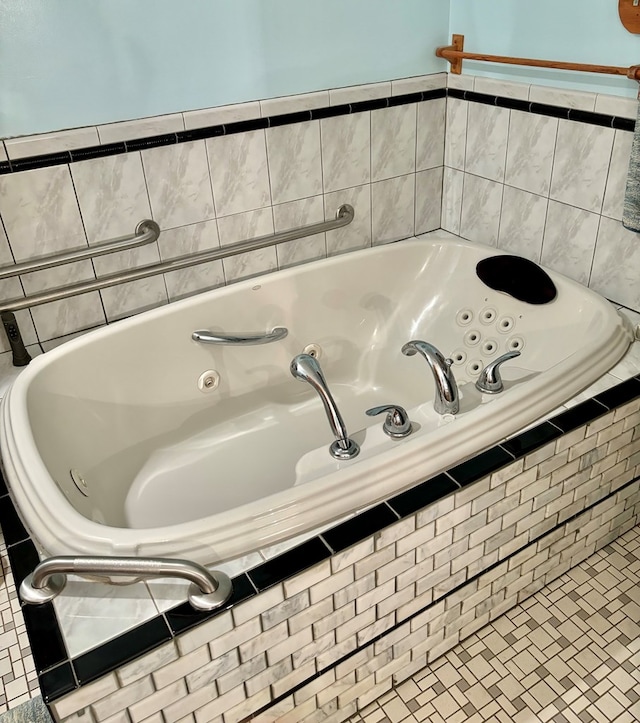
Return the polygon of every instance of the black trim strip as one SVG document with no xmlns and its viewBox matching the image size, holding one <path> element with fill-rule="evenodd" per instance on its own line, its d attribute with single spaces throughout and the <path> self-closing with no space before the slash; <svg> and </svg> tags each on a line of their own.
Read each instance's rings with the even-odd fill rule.
<svg viewBox="0 0 640 723">
<path fill-rule="evenodd" d="M 466 486 L 482 478 L 508 464 L 514 461 L 514 457 L 502 447 L 497 445 L 452 468 L 447 470 L 447 474 L 451 477 L 461 486 Z"/>
<path fill-rule="evenodd" d="M 331 556 L 331 551 L 320 537 L 316 536 L 296 547 L 268 561 L 248 572 L 248 577 L 256 588 L 260 592 L 297 574 Z"/>
<path fill-rule="evenodd" d="M 557 415 L 551 420 L 553 424 L 565 433 L 569 432 L 594 420 L 607 412 L 607 408 L 602 404 L 593 399 L 589 399 Z"/>
<path fill-rule="evenodd" d="M 453 481 L 448 475 L 443 473 L 423 482 L 412 488 L 391 498 L 388 502 L 389 506 L 402 518 L 404 518 L 415 513 L 421 509 L 461 489 L 460 485 Z"/>
<path fill-rule="evenodd" d="M 3 532 L 6 545 L 10 546 L 22 541 L 29 540 L 29 536 L 17 512 L 9 495 L 4 495 L 0 500 L 0 525 Z"/>
<path fill-rule="evenodd" d="M 39 682 L 44 702 L 48 703 L 52 702 L 73 691 L 77 686 L 77 682 L 74 677 L 72 665 L 68 660 L 66 662 L 39 675 Z"/>
<path fill-rule="evenodd" d="M 22 610 L 37 673 L 41 673 L 68 660 L 69 656 L 67 652 L 52 603 L 51 602 L 41 605 L 23 605 Z"/>
<path fill-rule="evenodd" d="M 621 383 L 602 392 L 594 397 L 594 399 L 605 406 L 610 410 L 612 410 L 640 397 L 640 381 L 636 378 L 631 378 Z"/>
<path fill-rule="evenodd" d="M 546 421 L 502 443 L 502 446 L 517 459 L 543 446 L 549 442 L 559 437 L 563 434 L 562 430 L 547 421 Z"/>
<path fill-rule="evenodd" d="M 382 530 L 386 527 L 398 521 L 399 517 L 386 503 L 382 503 L 353 517 L 322 533 L 321 536 L 334 553 L 339 552 Z"/>
<path fill-rule="evenodd" d="M 0 175 L 10 173 L 63 164 L 180 143 L 309 121 L 427 101 L 448 97 L 554 117 L 630 131 L 634 130 L 636 120 L 584 111 L 454 88 L 439 88 L 432 90 L 320 108 L 221 125 L 199 128 L 98 146 L 94 146 L 0 162 Z"/>
</svg>

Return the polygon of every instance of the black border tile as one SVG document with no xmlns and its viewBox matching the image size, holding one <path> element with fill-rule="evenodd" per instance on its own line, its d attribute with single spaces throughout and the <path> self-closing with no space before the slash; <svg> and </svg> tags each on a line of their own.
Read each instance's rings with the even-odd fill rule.
<svg viewBox="0 0 640 723">
<path fill-rule="evenodd" d="M 311 114 L 312 120 L 316 120 L 335 117 L 352 113 L 351 112 L 351 104 L 343 104 L 321 108 L 312 109 Z"/>
<path fill-rule="evenodd" d="M 477 455 L 471 459 L 447 470 L 448 475 L 462 486 L 468 485 L 482 478 L 508 464 L 514 461 L 514 457 L 500 446 L 496 446 Z"/>
<path fill-rule="evenodd" d="M 559 437 L 563 434 L 562 430 L 547 421 L 546 421 L 502 443 L 500 445 L 517 459 L 543 446 L 549 442 Z"/>
<path fill-rule="evenodd" d="M 395 522 L 399 519 L 395 512 L 386 504 L 382 503 L 355 516 L 322 533 L 321 536 L 324 540 L 335 553 L 339 552 L 376 533 Z"/>
<path fill-rule="evenodd" d="M 298 546 L 268 561 L 248 572 L 248 577 L 256 588 L 260 592 L 330 557 L 331 552 L 327 546 L 320 537 L 315 537 Z"/>
<path fill-rule="evenodd" d="M 464 99 L 471 102 L 475 102 L 488 105 L 496 105 L 497 100 L 497 96 L 489 94 L 480 93 L 473 91 L 465 91 Z"/>
<path fill-rule="evenodd" d="M 311 110 L 302 111 L 272 116 L 268 117 L 269 127 L 274 127 L 310 121 L 311 119 Z"/>
<path fill-rule="evenodd" d="M 225 129 L 223 125 L 218 125 L 214 126 L 209 126 L 201 128 L 197 128 L 180 131 L 176 133 L 178 143 L 187 142 L 221 136 L 225 134 Z"/>
<path fill-rule="evenodd" d="M 388 500 L 389 506 L 398 514 L 403 518 L 408 516 L 436 501 L 443 498 L 460 489 L 460 486 L 447 475 L 442 473 L 403 492 Z"/>
<path fill-rule="evenodd" d="M 265 129 L 269 126 L 269 118 L 257 118 L 249 120 L 235 122 L 224 125 L 225 134 L 234 134 L 244 132 L 248 132 L 256 130 Z"/>
<path fill-rule="evenodd" d="M 569 120 L 607 127 L 612 127 L 613 120 L 613 116 L 571 108 L 569 111 Z"/>
<path fill-rule="evenodd" d="M 77 688 L 77 684 L 74 678 L 72 664 L 68 661 L 39 675 L 39 682 L 42 695 L 44 702 L 48 704 L 62 697 Z"/>
<path fill-rule="evenodd" d="M 126 151 L 126 147 L 124 142 L 117 143 L 114 143 L 77 149 L 70 151 L 72 162 L 75 162 L 125 153 Z"/>
<path fill-rule="evenodd" d="M 8 490 L 4 476 L 1 470 L 0 471 L 0 496 L 4 496 L 4 495 L 8 494 Z"/>
<path fill-rule="evenodd" d="M 373 99 L 351 103 L 350 106 L 352 113 L 363 112 L 387 108 L 389 105 L 389 99 L 385 97 L 386 98 L 381 98 Z"/>
<path fill-rule="evenodd" d="M 37 672 L 40 673 L 68 660 L 68 656 L 58 623 L 53 604 L 49 602 L 41 605 L 23 605 L 22 609 L 32 654 Z"/>
<path fill-rule="evenodd" d="M 635 399 L 640 396 L 640 381 L 634 378 L 631 378 L 613 387 L 602 392 L 594 397 L 595 400 L 605 405 L 610 410 L 614 409 L 626 403 Z"/>
<path fill-rule="evenodd" d="M 14 172 L 43 168 L 51 166 L 66 164 L 71 162 L 71 156 L 69 151 L 65 151 L 56 153 L 32 156 L 21 159 L 11 160 L 11 167 Z"/>
<path fill-rule="evenodd" d="M 447 97 L 452 97 L 452 98 L 464 100 L 465 98 L 465 91 L 461 89 L 455 88 L 447 88 Z"/>
<path fill-rule="evenodd" d="M 18 590 L 25 577 L 33 571 L 40 561 L 36 548 L 31 540 L 28 539 L 8 547 L 7 551 L 15 585 Z"/>
<path fill-rule="evenodd" d="M 413 93 L 388 97 L 388 106 L 390 107 L 399 106 L 412 103 L 417 103 L 423 101 L 423 96 L 422 92 L 417 92 Z"/>
<path fill-rule="evenodd" d="M 171 640 L 172 636 L 166 621 L 163 616 L 158 616 L 86 653 L 76 658 L 72 661 L 77 680 L 80 685 L 84 685 L 112 671 L 162 644 Z"/>
<path fill-rule="evenodd" d="M 530 105 L 530 112 L 536 114 L 568 120 L 569 118 L 569 109 L 563 107 L 533 102 Z"/>
<path fill-rule="evenodd" d="M 189 602 L 183 603 L 164 613 L 171 632 L 175 635 L 182 633 L 201 623 L 210 619 L 257 594 L 247 575 L 244 573 L 232 579 L 233 592 L 230 598 L 224 606 L 212 611 L 200 611 L 193 608 Z"/>
<path fill-rule="evenodd" d="M 125 141 L 125 144 L 127 152 L 142 150 L 164 146 L 177 144 L 177 133 L 170 133 L 166 134 L 134 139 Z"/>
<path fill-rule="evenodd" d="M 498 96 L 496 99 L 496 106 L 526 112 L 530 112 L 530 101 L 521 99 Z"/>
<path fill-rule="evenodd" d="M 577 428 L 586 424 L 603 415 L 608 411 L 606 407 L 593 399 L 589 399 L 574 406 L 554 417 L 550 421 L 565 433 L 572 431 Z"/>
<path fill-rule="evenodd" d="M 24 526 L 17 512 L 9 495 L 5 495 L 0 498 L 0 525 L 3 532 L 6 545 L 10 546 L 22 541 L 29 539 L 29 535 Z"/>
<path fill-rule="evenodd" d="M 8 161 L 4 161 L 0 162 L 0 175 L 10 173 L 12 172 L 12 168 L 10 162 Z"/>
<path fill-rule="evenodd" d="M 621 117 L 613 117 L 612 122 L 612 127 L 615 129 L 632 132 L 635 130 L 635 120 Z"/>
<path fill-rule="evenodd" d="M 444 87 L 421 92 L 422 94 L 422 102 L 444 98 L 447 96 L 447 89 Z"/>
</svg>

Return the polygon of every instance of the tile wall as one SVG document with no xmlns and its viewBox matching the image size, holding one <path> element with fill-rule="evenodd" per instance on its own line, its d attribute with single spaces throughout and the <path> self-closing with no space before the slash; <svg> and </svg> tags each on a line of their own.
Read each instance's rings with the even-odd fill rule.
<svg viewBox="0 0 640 723">
<path fill-rule="evenodd" d="M 587 285 L 611 300 L 635 310 L 640 311 L 640 245 L 637 234 L 624 229 L 621 224 L 624 191 L 634 125 L 612 122 L 612 115 L 631 119 L 637 116 L 637 102 L 587 93 L 555 90 L 470 76 L 449 77 L 442 226 L 450 232 L 529 258 Z"/>
<path fill-rule="evenodd" d="M 85 129 L 3 142 L 9 160 L 0 163 L 0 265 L 96 243 L 133 232 L 140 219 L 154 218 L 163 230 L 157 244 L 0 281 L 0 298 L 14 298 L 65 284 L 100 277 L 129 267 L 156 262 L 332 218 L 341 204 L 349 203 L 355 208 L 355 221 L 348 227 L 188 269 L 177 271 L 21 311 L 17 315 L 25 343 L 50 348 L 57 339 L 214 287 L 288 266 L 406 237 L 439 228 L 443 164 L 446 74 L 437 75 L 302 96 L 100 127 L 88 136 Z M 2 335 L 0 352 L 9 348 Z"/>
<path fill-rule="evenodd" d="M 348 522 L 321 535 L 334 553 L 309 566 L 299 562 L 299 571 L 283 579 L 276 576 L 292 562 L 285 554 L 268 569 L 247 573 L 259 593 L 208 619 L 168 612 L 168 619 L 182 628 L 172 641 L 56 700 L 51 706 L 57 721 L 183 721 L 234 723 L 245 721 L 343 721 L 496 618 L 637 524 L 640 517 L 640 400 L 640 396 L 597 414 L 587 425 L 579 422 L 593 403 L 566 412 L 504 445 L 516 457 L 507 463 L 486 457 L 482 462 L 488 471 L 475 479 L 463 465 L 394 498 L 374 512 L 382 521 L 376 534 L 364 535 L 361 523 Z M 640 393 L 640 381 L 634 379 L 600 397 L 612 404 L 621 397 Z M 437 488 L 443 495 L 431 504 Z"/>
</svg>

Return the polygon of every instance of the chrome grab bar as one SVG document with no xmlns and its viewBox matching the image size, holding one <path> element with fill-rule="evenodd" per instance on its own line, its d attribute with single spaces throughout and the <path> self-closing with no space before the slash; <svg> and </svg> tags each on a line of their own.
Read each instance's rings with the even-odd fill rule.
<svg viewBox="0 0 640 723">
<path fill-rule="evenodd" d="M 0 267 L 0 280 L 23 274 L 55 267 L 61 265 L 139 247 L 156 241 L 160 234 L 160 228 L 154 220 L 145 219 L 137 224 L 134 234 L 120 237 L 85 248 L 36 258 L 19 263 Z"/>
<path fill-rule="evenodd" d="M 40 605 L 52 600 L 66 587 L 66 574 L 91 575 L 131 576 L 148 578 L 159 577 L 177 577 L 191 582 L 188 593 L 188 600 L 193 607 L 199 610 L 213 610 L 223 605 L 232 594 L 232 582 L 226 574 L 219 571 L 211 572 L 197 563 L 179 559 L 125 557 L 57 556 L 43 560 L 22 582 L 19 589 L 20 596 L 25 603 Z"/>
<path fill-rule="evenodd" d="M 192 332 L 192 339 L 201 343 L 217 345 L 260 345 L 265 344 L 283 339 L 288 335 L 288 329 L 283 327 L 274 327 L 271 332 L 264 334 L 259 333 L 255 334 L 216 334 L 207 330 L 200 330 Z"/>
<path fill-rule="evenodd" d="M 163 273 L 188 268 L 202 263 L 225 258 L 315 234 L 340 228 L 349 224 L 354 219 L 354 209 L 350 204 L 343 204 L 338 210 L 334 219 L 255 238 L 251 240 L 239 242 L 215 249 L 187 256 L 178 257 L 164 262 L 140 267 L 101 277 L 101 278 L 48 290 L 21 298 L 0 302 L 0 312 L 15 311 L 114 286 L 125 282 L 142 279 Z"/>
</svg>

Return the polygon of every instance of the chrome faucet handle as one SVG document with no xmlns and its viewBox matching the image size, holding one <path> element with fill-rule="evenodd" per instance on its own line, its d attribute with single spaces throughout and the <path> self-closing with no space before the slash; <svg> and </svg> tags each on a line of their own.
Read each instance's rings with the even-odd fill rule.
<svg viewBox="0 0 640 723">
<path fill-rule="evenodd" d="M 501 356 L 483 369 L 475 385 L 479 391 L 490 394 L 495 394 L 503 391 L 504 387 L 499 368 L 505 362 L 521 355 L 520 351 L 511 351 Z"/>
<path fill-rule="evenodd" d="M 426 360 L 433 374 L 435 385 L 434 410 L 441 415 L 449 414 L 456 415 L 459 411 L 459 393 L 452 367 L 453 361 L 445 357 L 433 344 L 420 340 L 411 340 L 403 345 L 401 349 L 402 353 L 407 356 L 412 356 L 418 353 Z"/>
<path fill-rule="evenodd" d="M 412 424 L 405 409 L 398 405 L 383 405 L 371 408 L 365 411 L 368 416 L 375 416 L 382 413 L 388 412 L 383 426 L 384 433 L 393 438 L 402 438 L 408 436 L 412 431 Z"/>
</svg>

